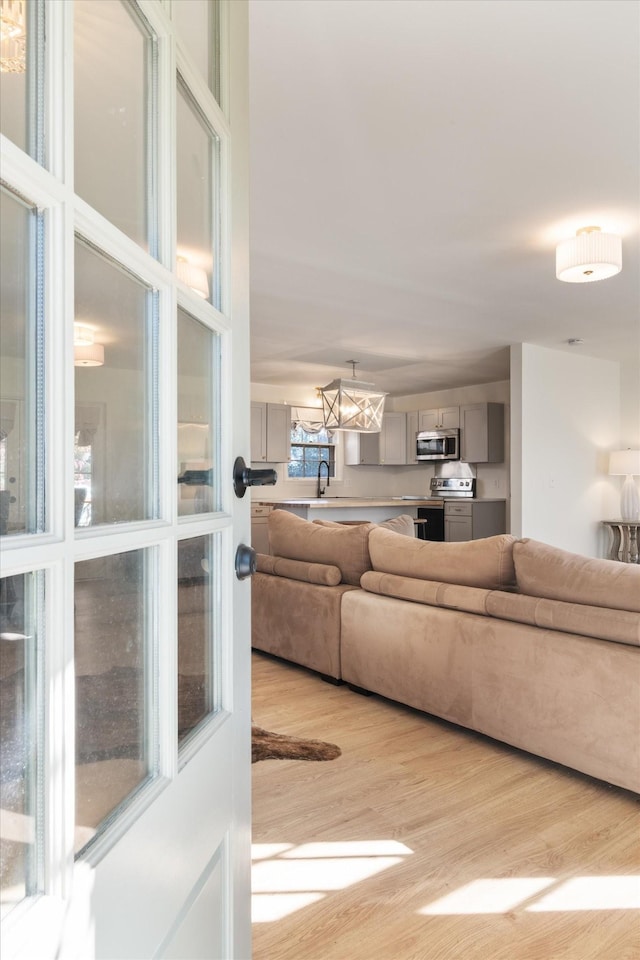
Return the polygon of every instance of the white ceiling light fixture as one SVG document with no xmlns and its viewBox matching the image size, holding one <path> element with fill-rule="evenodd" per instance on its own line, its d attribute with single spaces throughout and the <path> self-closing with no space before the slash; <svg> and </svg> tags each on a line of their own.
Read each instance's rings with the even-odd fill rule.
<svg viewBox="0 0 640 960">
<path fill-rule="evenodd" d="M 87 346 L 94 343 L 94 335 L 92 329 L 83 324 L 74 321 L 74 346 Z"/>
<path fill-rule="evenodd" d="M 74 366 L 93 367 L 104 365 L 104 346 L 98 343 L 94 343 L 89 345 L 74 347 Z"/>
<path fill-rule="evenodd" d="M 104 365 L 104 345 L 94 342 L 94 333 L 90 328 L 80 323 L 74 323 L 74 366 L 92 367 Z"/>
<path fill-rule="evenodd" d="M 575 237 L 560 243 L 556 249 L 556 277 L 560 280 L 574 283 L 591 282 L 611 277 L 620 272 L 622 265 L 622 242 L 619 236 L 602 232 L 599 226 L 588 226 L 578 230 Z"/>
<path fill-rule="evenodd" d="M 7 73 L 24 73 L 26 64 L 26 0 L 0 0 L 0 72 Z"/>
<path fill-rule="evenodd" d="M 327 430 L 339 430 L 366 433 L 380 433 L 385 400 L 387 393 L 375 390 L 374 384 L 355 379 L 355 366 L 360 361 L 348 360 L 352 367 L 352 379 L 337 379 L 320 389 L 322 397 L 324 423 Z"/>
<path fill-rule="evenodd" d="M 191 289 L 195 293 L 203 299 L 208 300 L 209 296 L 209 285 L 206 271 L 202 268 L 195 265 L 182 256 L 178 256 L 177 261 L 177 273 L 178 279 Z"/>
<path fill-rule="evenodd" d="M 625 449 L 625 450 L 611 452 L 609 456 L 609 475 L 626 477 L 621 494 L 621 519 L 629 521 L 638 521 L 640 517 L 640 494 L 633 478 L 640 475 L 640 450 Z"/>
</svg>

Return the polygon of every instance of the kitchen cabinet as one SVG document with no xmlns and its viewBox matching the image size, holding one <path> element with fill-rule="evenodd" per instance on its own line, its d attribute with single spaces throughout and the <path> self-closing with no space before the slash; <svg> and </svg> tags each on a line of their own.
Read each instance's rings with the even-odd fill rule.
<svg viewBox="0 0 640 960">
<path fill-rule="evenodd" d="M 406 413 L 406 458 L 405 463 L 410 464 L 417 464 L 418 462 L 416 455 L 416 436 L 419 430 L 419 413 L 416 411 Z"/>
<path fill-rule="evenodd" d="M 489 402 L 464 405 L 460 406 L 460 460 L 471 463 L 504 462 L 504 404 Z"/>
<path fill-rule="evenodd" d="M 460 426 L 460 406 L 450 406 L 449 407 L 437 408 L 419 411 L 418 416 L 419 431 L 430 431 L 438 429 L 443 429 L 456 428 Z"/>
<path fill-rule="evenodd" d="M 290 456 L 291 420 L 291 408 L 284 404 L 251 402 L 251 462 L 288 463 Z"/>
<path fill-rule="evenodd" d="M 469 501 L 464 502 L 452 501 L 446 501 L 444 508 L 445 542 L 463 542 L 498 535 L 506 532 L 506 500 Z"/>
<path fill-rule="evenodd" d="M 378 433 L 356 433 L 351 431 L 345 433 L 345 465 L 392 465 L 405 464 L 407 455 L 406 414 L 393 412 L 384 414 L 382 421 L 382 430 Z"/>
</svg>

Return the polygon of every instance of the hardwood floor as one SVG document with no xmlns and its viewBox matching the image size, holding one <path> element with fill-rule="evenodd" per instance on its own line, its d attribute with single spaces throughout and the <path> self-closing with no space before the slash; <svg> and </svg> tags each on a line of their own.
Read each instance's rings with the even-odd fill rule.
<svg viewBox="0 0 640 960">
<path fill-rule="evenodd" d="M 253 764 L 254 918 L 254 960 L 638 960 L 640 956 L 640 822 L 637 796 L 380 698 L 360 696 L 344 686 L 335 687 L 303 669 L 256 653 L 253 660 L 253 720 L 276 732 L 330 741 L 341 746 L 343 756 L 331 762 L 267 761 Z"/>
</svg>

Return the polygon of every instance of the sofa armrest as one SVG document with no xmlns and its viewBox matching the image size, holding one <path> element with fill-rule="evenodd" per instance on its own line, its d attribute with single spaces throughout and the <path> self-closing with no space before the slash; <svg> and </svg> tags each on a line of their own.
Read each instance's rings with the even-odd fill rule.
<svg viewBox="0 0 640 960">
<path fill-rule="evenodd" d="M 341 580 L 341 574 L 339 568 L 333 565 L 295 560 L 269 555 L 257 554 L 257 568 L 258 572 L 314 584 L 329 586 L 337 586 Z"/>
</svg>

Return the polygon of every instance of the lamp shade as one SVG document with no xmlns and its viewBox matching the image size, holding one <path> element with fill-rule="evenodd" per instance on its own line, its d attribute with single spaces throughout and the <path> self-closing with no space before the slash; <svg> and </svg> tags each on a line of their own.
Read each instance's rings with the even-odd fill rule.
<svg viewBox="0 0 640 960">
<path fill-rule="evenodd" d="M 321 389 L 325 427 L 329 430 L 341 430 L 366 433 L 380 433 L 386 393 L 375 390 L 373 384 L 353 379 L 337 379 Z"/>
<path fill-rule="evenodd" d="M 620 272 L 622 265 L 622 245 L 620 236 L 601 232 L 599 227 L 586 227 L 578 231 L 575 237 L 560 243 L 556 249 L 556 275 L 559 280 L 576 283 L 597 281 L 611 277 Z"/>
<path fill-rule="evenodd" d="M 640 450 L 627 449 L 610 453 L 609 468 L 609 475 L 621 475 L 626 477 L 621 492 L 620 508 L 621 518 L 627 521 L 636 522 L 640 517 L 640 495 L 633 477 L 640 474 Z"/>
<path fill-rule="evenodd" d="M 104 348 L 103 344 L 93 343 L 88 345 L 78 345 L 74 346 L 74 365 L 87 367 L 100 366 L 104 364 Z"/>
<path fill-rule="evenodd" d="M 625 449 L 625 450 L 611 452 L 609 456 L 609 475 L 630 476 L 640 476 L 640 450 Z"/>
</svg>

